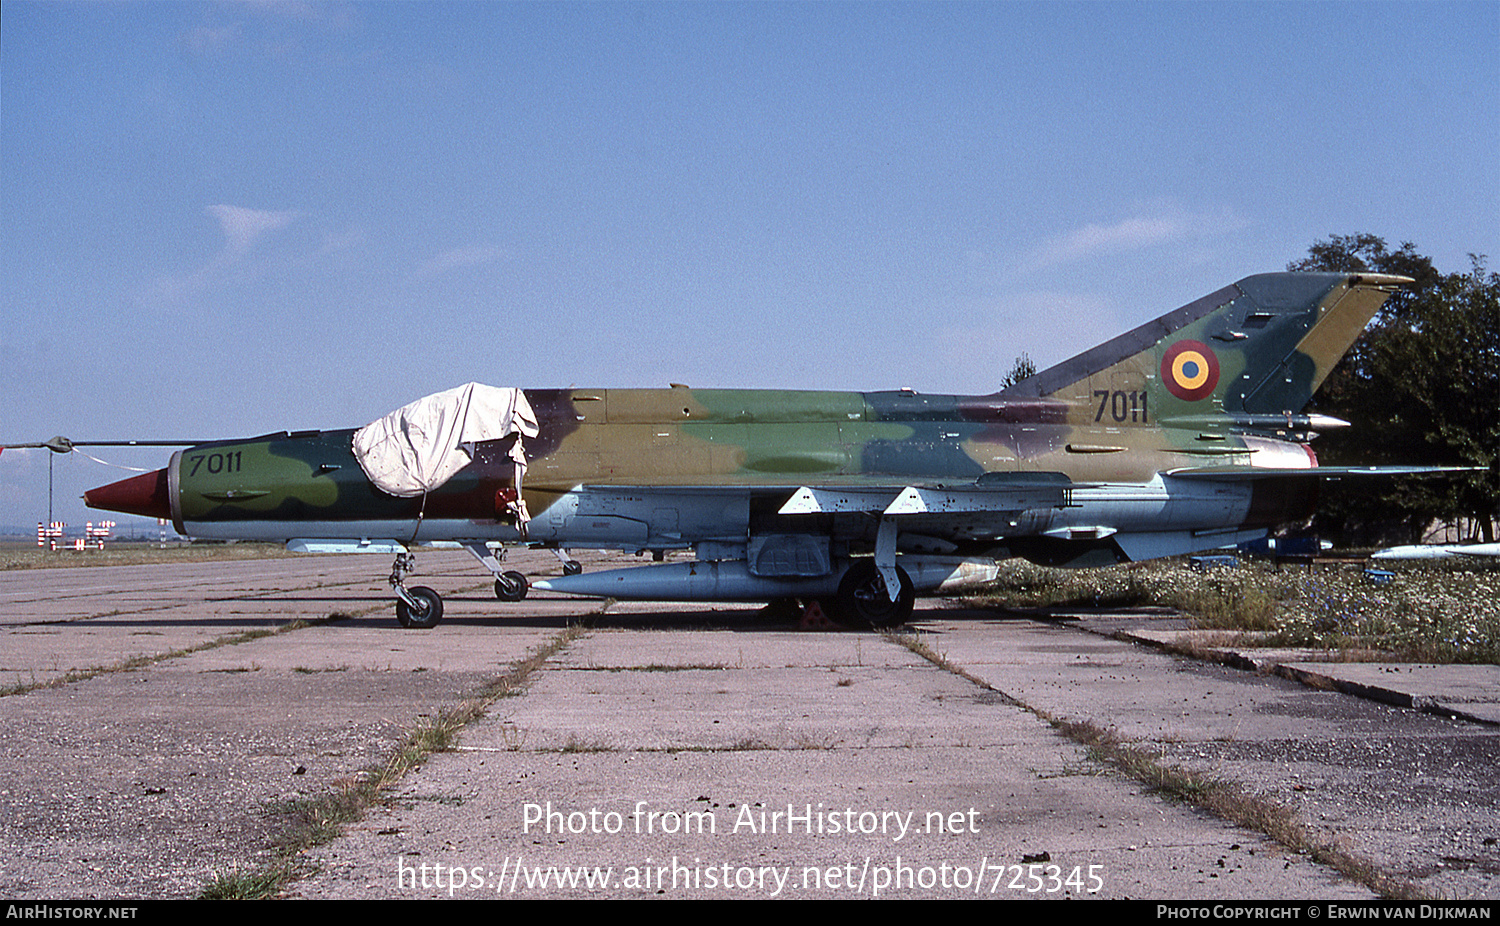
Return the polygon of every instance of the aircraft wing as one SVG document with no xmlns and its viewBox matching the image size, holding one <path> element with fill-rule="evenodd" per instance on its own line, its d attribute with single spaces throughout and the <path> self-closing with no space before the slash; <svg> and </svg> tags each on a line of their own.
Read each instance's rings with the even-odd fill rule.
<svg viewBox="0 0 1500 926">
<path fill-rule="evenodd" d="M 1061 474 L 1053 474 L 1061 478 L 1054 482 L 993 480 L 968 486 L 910 484 L 875 487 L 829 487 L 799 486 L 777 514 L 790 515 L 849 512 L 862 512 L 886 516 L 981 512 L 1013 512 L 1031 509 L 1063 507 L 1068 503 L 1074 485 Z"/>
<path fill-rule="evenodd" d="M 645 496 L 718 496 L 742 493 L 765 497 L 791 494 L 775 513 L 782 515 L 862 513 L 881 515 L 902 515 L 977 512 L 1013 512 L 1034 509 L 1063 507 L 1070 503 L 1072 490 L 1094 486 L 1072 482 L 1064 473 L 995 473 L 987 473 L 976 481 L 965 483 L 903 480 L 865 477 L 849 482 L 769 485 L 631 485 L 605 484 L 580 486 L 584 493 L 605 496 L 622 493 Z"/>
</svg>

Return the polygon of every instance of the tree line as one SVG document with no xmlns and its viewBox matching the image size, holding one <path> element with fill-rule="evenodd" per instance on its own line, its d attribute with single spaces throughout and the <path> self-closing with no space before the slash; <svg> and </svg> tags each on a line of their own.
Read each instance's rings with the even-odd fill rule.
<svg viewBox="0 0 1500 926">
<path fill-rule="evenodd" d="M 1433 521 L 1456 525 L 1463 539 L 1495 542 L 1495 520 L 1500 514 L 1500 481 L 1497 477 L 1497 452 L 1500 448 L 1500 276 L 1486 268 L 1484 256 L 1471 254 L 1468 270 L 1442 273 L 1408 241 L 1393 251 L 1375 234 L 1332 236 L 1311 246 L 1307 256 L 1288 265 L 1292 271 L 1378 272 L 1403 275 L 1415 280 L 1392 295 L 1314 397 L 1310 409 L 1351 421 L 1352 427 L 1328 432 L 1314 444 L 1321 462 L 1328 465 L 1376 465 L 1399 464 L 1479 466 L 1487 471 L 1454 477 L 1344 480 L 1327 487 L 1313 526 L 1322 537 L 1359 545 L 1418 542 Z"/>
</svg>

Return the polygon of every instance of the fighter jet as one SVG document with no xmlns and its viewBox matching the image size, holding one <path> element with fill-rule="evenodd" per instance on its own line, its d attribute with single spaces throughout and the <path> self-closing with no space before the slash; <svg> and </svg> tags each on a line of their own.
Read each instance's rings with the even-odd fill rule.
<svg viewBox="0 0 1500 926">
<path fill-rule="evenodd" d="M 666 389 L 527 389 L 469 385 L 420 400 L 360 429 L 294 432 L 199 444 L 177 451 L 164 469 L 93 489 L 84 498 L 94 508 L 171 519 L 178 532 L 195 538 L 282 541 L 294 550 L 394 552 L 391 582 L 402 626 L 428 628 L 440 621 L 444 602 L 431 588 L 406 585 L 415 546 L 462 545 L 490 570 L 499 599 L 520 600 L 528 578 L 502 565 L 506 546 L 528 545 L 556 550 L 568 568 L 532 588 L 621 599 L 815 602 L 848 624 L 886 626 L 906 621 L 917 595 L 996 575 L 998 561 L 1013 556 L 1053 566 L 1091 566 L 1179 555 L 1253 540 L 1312 515 L 1319 476 L 1418 470 L 1319 467 L 1309 444 L 1317 432 L 1348 423 L 1301 409 L 1402 277 L 1374 274 L 1276 273 L 1248 277 L 991 395 L 926 395 L 912 391 L 844 392 Z M 567 549 L 650 551 L 660 563 L 580 575 Z"/>
</svg>

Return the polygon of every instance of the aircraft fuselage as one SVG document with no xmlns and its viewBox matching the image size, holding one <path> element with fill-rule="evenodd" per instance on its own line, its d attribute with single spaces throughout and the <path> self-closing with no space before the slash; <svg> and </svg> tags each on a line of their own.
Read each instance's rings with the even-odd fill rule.
<svg viewBox="0 0 1500 926">
<path fill-rule="evenodd" d="M 874 490 L 904 483 L 962 491 L 995 476 L 1066 474 L 1072 485 L 1056 505 L 904 516 L 901 532 L 913 546 L 965 555 L 1017 551 L 1055 559 L 1063 541 L 1092 541 L 1122 535 L 1265 529 L 1307 517 L 1313 500 L 1312 478 L 1299 487 L 1179 480 L 1161 473 L 1212 463 L 1309 467 L 1314 463 L 1303 444 L 1224 432 L 1202 441 L 1202 429 L 1162 427 L 1152 417 L 1148 393 L 1111 392 L 1090 408 L 1053 401 L 1013 402 L 990 396 L 928 396 L 907 392 L 847 393 L 671 389 L 653 390 L 526 390 L 540 433 L 525 440 L 527 463 L 522 486 L 531 518 L 524 531 L 506 511 L 516 466 L 509 455 L 512 439 L 477 445 L 469 466 L 427 497 L 400 498 L 381 492 L 366 478 L 351 450 L 352 430 L 302 432 L 198 445 L 175 454 L 165 472 L 167 510 L 149 511 L 171 519 L 181 533 L 204 539 L 385 539 L 403 542 L 490 541 L 649 550 L 741 545 L 761 534 L 817 534 L 857 548 L 874 542 L 875 526 L 866 511 L 781 514 L 793 491 L 804 485 Z"/>
</svg>

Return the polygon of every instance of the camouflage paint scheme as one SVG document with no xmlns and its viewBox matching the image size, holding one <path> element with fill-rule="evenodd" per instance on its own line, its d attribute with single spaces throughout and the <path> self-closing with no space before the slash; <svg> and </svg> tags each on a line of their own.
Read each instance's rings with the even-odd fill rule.
<svg viewBox="0 0 1500 926">
<path fill-rule="evenodd" d="M 836 575 L 855 557 L 874 551 L 888 568 L 892 552 L 995 557 L 1022 555 L 1041 562 L 1082 565 L 1175 554 L 1237 542 L 1311 515 L 1316 483 L 1310 431 L 1326 424 L 1297 414 L 1401 278 L 1375 275 L 1278 273 L 1249 277 L 996 393 L 982 396 L 700 389 L 527 389 L 541 432 L 525 441 L 524 497 L 532 518 L 523 531 L 506 512 L 514 477 L 510 439 L 479 445 L 470 466 L 426 497 L 395 498 L 371 486 L 351 452 L 352 430 L 293 433 L 199 445 L 177 453 L 151 489 L 153 510 L 168 507 L 179 532 L 209 538 L 513 542 L 636 550 L 696 549 L 700 560 L 751 560 L 748 570 L 762 576 Z M 756 539 L 769 537 L 777 555 L 756 568 Z M 111 486 L 89 493 L 105 508 Z"/>
</svg>

